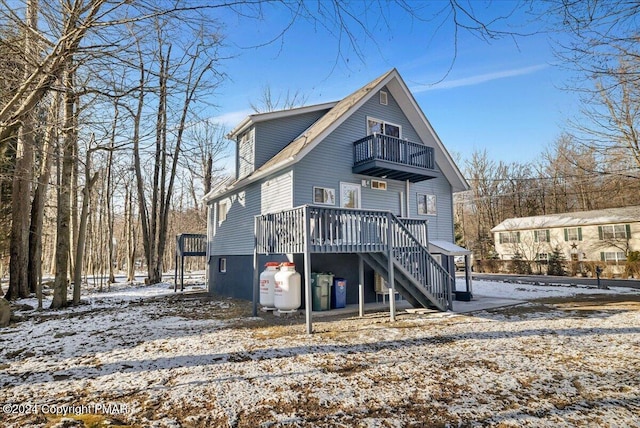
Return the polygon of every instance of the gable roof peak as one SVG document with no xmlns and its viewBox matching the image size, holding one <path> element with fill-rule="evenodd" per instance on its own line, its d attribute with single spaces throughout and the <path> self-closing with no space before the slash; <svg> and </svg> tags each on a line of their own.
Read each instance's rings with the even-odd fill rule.
<svg viewBox="0 0 640 428">
<path fill-rule="evenodd" d="M 265 176 L 295 163 L 307 154 L 377 92 L 386 86 L 418 133 L 423 136 L 434 145 L 438 159 L 438 166 L 451 185 L 454 192 L 468 190 L 469 186 L 451 157 L 422 111 L 397 69 L 394 67 L 358 89 L 338 102 L 317 105 L 329 108 L 326 113 L 279 152 L 248 176 L 233 183 L 230 187 L 236 189 L 243 187 Z M 237 135 L 247 129 L 253 123 L 252 119 L 267 117 L 259 114 L 248 117 L 231 132 L 229 136 Z M 278 112 L 266 113 L 275 115 L 286 114 L 287 110 Z M 204 198 L 209 199 L 217 195 L 210 194 Z"/>
</svg>

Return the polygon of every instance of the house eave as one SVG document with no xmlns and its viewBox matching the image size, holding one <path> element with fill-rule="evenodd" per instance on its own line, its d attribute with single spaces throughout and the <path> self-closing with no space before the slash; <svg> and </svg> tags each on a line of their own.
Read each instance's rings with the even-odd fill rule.
<svg viewBox="0 0 640 428">
<path fill-rule="evenodd" d="M 273 174 L 295 163 L 297 157 L 291 157 L 283 161 L 278 164 L 271 167 L 271 168 L 256 172 L 248 176 L 234 182 L 215 193 L 210 193 L 202 199 L 208 204 L 215 200 L 242 189 L 266 176 Z"/>
</svg>

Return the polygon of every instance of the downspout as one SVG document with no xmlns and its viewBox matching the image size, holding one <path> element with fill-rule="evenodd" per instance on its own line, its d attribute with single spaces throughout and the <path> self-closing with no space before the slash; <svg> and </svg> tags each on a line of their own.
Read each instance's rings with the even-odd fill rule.
<svg viewBox="0 0 640 428">
<path fill-rule="evenodd" d="M 409 201 L 410 197 L 410 181 L 408 180 L 406 180 L 406 188 L 405 195 L 406 193 L 405 202 L 406 218 L 410 218 L 410 205 Z"/>
</svg>

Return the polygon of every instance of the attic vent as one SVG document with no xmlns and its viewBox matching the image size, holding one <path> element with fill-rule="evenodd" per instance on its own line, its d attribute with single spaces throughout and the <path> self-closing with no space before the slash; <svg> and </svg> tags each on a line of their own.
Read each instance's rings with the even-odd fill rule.
<svg viewBox="0 0 640 428">
<path fill-rule="evenodd" d="M 388 96 L 387 92 L 383 91 L 380 91 L 380 104 L 383 105 L 388 105 Z"/>
<path fill-rule="evenodd" d="M 371 180 L 371 188 L 374 189 L 383 190 L 387 190 L 387 182 L 379 180 Z"/>
</svg>

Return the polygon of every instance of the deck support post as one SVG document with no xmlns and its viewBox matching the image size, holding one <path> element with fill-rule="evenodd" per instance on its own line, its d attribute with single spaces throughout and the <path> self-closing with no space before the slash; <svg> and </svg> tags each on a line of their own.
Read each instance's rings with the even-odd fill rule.
<svg viewBox="0 0 640 428">
<path fill-rule="evenodd" d="M 252 313 L 253 317 L 257 317 L 258 310 L 259 288 L 258 260 L 257 236 L 259 227 L 258 225 L 259 221 L 257 217 L 254 220 L 254 243 L 253 266 L 253 308 Z"/>
<path fill-rule="evenodd" d="M 359 291 L 358 289 L 359 295 L 359 316 L 364 318 L 364 262 L 363 258 L 359 254 Z"/>
<path fill-rule="evenodd" d="M 391 213 L 387 213 L 387 250 L 388 266 L 387 268 L 388 272 L 389 286 L 388 290 L 389 294 L 390 312 L 390 319 L 392 322 L 396 320 L 395 290 L 394 264 L 393 257 L 393 224 L 391 216 Z"/>
<path fill-rule="evenodd" d="M 174 284 L 174 292 L 177 292 L 177 288 L 178 268 L 178 261 L 179 257 L 180 245 L 179 236 L 176 236 L 176 242 L 175 263 Z"/>
<path fill-rule="evenodd" d="M 303 221 L 304 263 L 305 300 L 306 330 L 307 334 L 313 334 L 312 321 L 312 298 L 311 275 L 310 248 L 310 238 L 309 234 L 310 228 L 310 211 L 309 206 L 305 206 L 303 213 Z"/>
<path fill-rule="evenodd" d="M 184 264 L 185 258 L 183 257 L 181 257 L 180 270 L 180 278 L 181 292 L 185 291 L 184 290 Z"/>
</svg>

